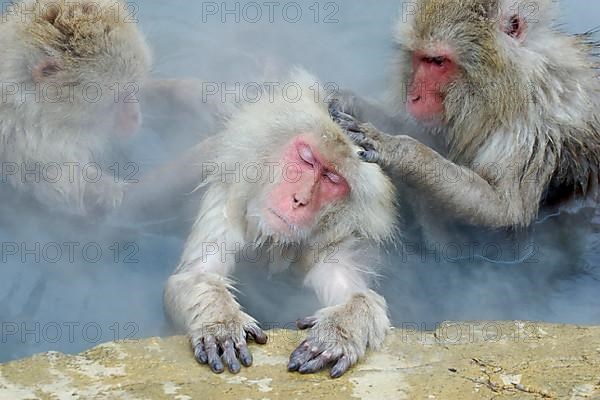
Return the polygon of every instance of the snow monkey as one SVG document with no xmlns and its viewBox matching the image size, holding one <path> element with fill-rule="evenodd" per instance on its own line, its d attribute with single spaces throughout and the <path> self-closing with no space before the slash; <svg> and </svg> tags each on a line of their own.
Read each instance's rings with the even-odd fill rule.
<svg viewBox="0 0 600 400">
<path fill-rule="evenodd" d="M 445 136 L 449 151 L 445 157 L 407 136 L 392 136 L 379 132 L 369 124 L 358 125 L 338 108 L 333 111 L 358 143 L 365 147 L 363 158 L 386 167 L 469 223 L 495 228 L 528 226 L 536 216 L 540 207 L 570 197 L 595 198 L 600 164 L 600 81 L 597 74 L 597 49 L 591 34 L 571 35 L 560 32 L 554 24 L 555 1 L 547 0 L 418 0 L 398 25 L 398 68 L 395 92 L 415 119 L 425 123 L 425 128 Z"/>
<path fill-rule="evenodd" d="M 150 66 L 151 57 L 149 49 L 136 23 L 128 20 L 129 12 L 121 0 L 27 0 L 10 4 L 0 17 L 0 46 L 3 52 L 0 79 L 2 86 L 2 100 L 0 104 L 0 157 L 3 167 L 3 179 L 20 191 L 32 194 L 37 200 L 51 208 L 58 205 L 78 213 L 86 213 L 110 209 L 119 204 L 123 195 L 123 184 L 114 173 L 98 167 L 115 141 L 125 140 L 137 132 L 141 121 L 139 105 L 136 98 L 137 88 L 145 78 Z"/>
<path fill-rule="evenodd" d="M 167 313 L 174 324 L 189 335 L 196 359 L 219 374 L 227 367 L 232 374 L 253 362 L 247 346 L 247 337 L 263 345 L 268 339 L 253 318 L 244 312 L 234 298 L 232 283 L 228 278 L 235 266 L 237 257 L 228 253 L 231 249 L 264 249 L 274 269 L 296 268 L 306 272 L 305 284 L 313 288 L 324 307 L 315 316 L 297 321 L 299 329 L 310 329 L 307 339 L 291 354 L 288 370 L 312 374 L 330 365 L 332 378 L 341 376 L 364 355 L 367 348 L 377 349 L 381 345 L 389 325 L 385 300 L 370 288 L 375 274 L 373 255 L 377 244 L 394 234 L 395 219 L 394 188 L 378 165 L 363 162 L 356 153 L 361 149 L 354 145 L 328 114 L 327 103 L 311 90 L 316 80 L 305 72 L 295 71 L 291 79 L 302 88 L 300 101 L 292 102 L 276 92 L 271 99 L 264 95 L 257 103 L 244 105 L 234 112 L 220 136 L 214 164 L 206 181 L 206 191 L 199 215 L 186 244 L 180 264 L 166 284 L 164 300 Z M 231 176 L 236 169 L 242 171 L 239 176 Z"/>
</svg>

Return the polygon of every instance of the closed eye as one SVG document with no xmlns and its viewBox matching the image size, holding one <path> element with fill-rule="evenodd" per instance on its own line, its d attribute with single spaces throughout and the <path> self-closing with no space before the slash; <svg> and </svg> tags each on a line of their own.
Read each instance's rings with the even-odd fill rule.
<svg viewBox="0 0 600 400">
<path fill-rule="evenodd" d="M 314 166 L 315 162 L 315 160 L 311 150 L 310 147 L 306 146 L 307 145 L 303 145 L 299 147 L 298 154 L 301 159 L 307 164 L 311 166 Z"/>
<path fill-rule="evenodd" d="M 331 172 L 327 172 L 323 174 L 329 181 L 335 184 L 338 184 L 342 183 L 342 180 L 341 176 Z"/>
<path fill-rule="evenodd" d="M 439 67 L 443 66 L 446 62 L 447 60 L 446 58 L 442 56 L 437 56 L 439 57 L 425 57 L 424 56 L 423 61 L 428 64 L 433 64 Z"/>
</svg>

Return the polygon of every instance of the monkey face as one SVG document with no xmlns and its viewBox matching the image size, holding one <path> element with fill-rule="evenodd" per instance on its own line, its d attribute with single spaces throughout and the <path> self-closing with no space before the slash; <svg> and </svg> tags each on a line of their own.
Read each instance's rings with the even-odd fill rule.
<svg viewBox="0 0 600 400">
<path fill-rule="evenodd" d="M 395 192 L 391 181 L 377 164 L 363 162 L 357 153 L 362 149 L 355 146 L 342 128 L 330 116 L 326 99 L 317 101 L 311 96 L 304 96 L 297 102 L 291 102 L 283 96 L 276 96 L 272 99 L 265 97 L 260 101 L 241 108 L 227 121 L 221 139 L 226 145 L 221 147 L 222 154 L 216 158 L 216 174 L 211 174 L 209 181 L 229 189 L 226 218 L 246 223 L 241 228 L 251 240 L 263 241 L 270 240 L 283 244 L 311 244 L 334 243 L 353 235 L 383 241 L 393 235 L 395 216 Z M 302 70 L 294 70 L 289 82 L 298 83 L 306 92 L 318 79 Z M 260 176 L 256 179 L 235 179 L 229 171 L 237 171 L 241 177 Z M 254 172 L 243 173 L 246 165 Z M 255 173 L 258 164 L 260 173 Z"/>
<path fill-rule="evenodd" d="M 413 54 L 412 67 L 413 65 L 413 78 L 408 91 L 408 100 L 407 107 L 409 112 L 417 119 L 425 121 L 430 121 L 442 118 L 444 111 L 444 93 L 451 82 L 455 79 L 457 67 L 450 52 L 438 49 L 439 50 L 427 53 L 418 51 Z"/>
<path fill-rule="evenodd" d="M 344 177 L 333 168 L 333 163 L 319 151 L 319 142 L 310 135 L 298 135 L 286 146 L 281 160 L 282 172 L 280 180 L 272 189 L 267 197 L 265 206 L 261 213 L 265 223 L 273 234 L 288 237 L 296 233 L 310 234 L 320 227 L 321 217 L 326 209 L 333 204 L 343 202 L 348 196 L 350 192 L 350 186 Z"/>
<path fill-rule="evenodd" d="M 400 22 L 397 37 L 401 55 L 401 60 L 407 92 L 407 111 L 418 120 L 446 123 L 463 118 L 463 112 L 478 115 L 485 115 L 487 107 L 496 107 L 500 96 L 506 91 L 513 91 L 521 73 L 515 66 L 519 64 L 519 60 L 510 60 L 524 44 L 528 31 L 528 18 L 533 13 L 529 8 L 513 7 L 499 0 L 421 0 L 417 5 L 415 11 Z M 470 104 L 466 112 L 464 104 Z M 519 103 L 515 98 L 511 103 Z M 455 114 L 458 108 L 460 115 Z"/>
</svg>

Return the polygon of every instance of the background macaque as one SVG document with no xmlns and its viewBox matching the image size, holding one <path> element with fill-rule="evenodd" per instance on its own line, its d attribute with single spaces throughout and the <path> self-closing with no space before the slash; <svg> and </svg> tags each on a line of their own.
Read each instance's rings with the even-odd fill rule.
<svg viewBox="0 0 600 400">
<path fill-rule="evenodd" d="M 492 0 L 418 0 L 413 14 L 405 15 L 398 28 L 397 38 L 399 49 L 396 94 L 416 120 L 424 122 L 427 130 L 442 133 L 448 144 L 447 158 L 407 136 L 389 136 L 368 125 L 359 125 L 340 110 L 334 111 L 338 119 L 351 133 L 356 142 L 365 147 L 364 159 L 387 166 L 409 183 L 468 223 L 493 227 L 520 227 L 529 225 L 537 214 L 541 204 L 549 204 L 573 195 L 596 197 L 600 162 L 600 81 L 597 74 L 596 48 L 590 34 L 570 36 L 557 30 L 552 19 L 554 3 L 549 0 L 524 1 Z M 435 179 L 441 171 L 454 179 Z"/>
<path fill-rule="evenodd" d="M 356 154 L 357 149 L 331 119 L 324 101 L 316 102 L 311 87 L 316 80 L 301 71 L 292 77 L 303 89 L 301 101 L 293 103 L 276 93 L 274 103 L 265 96 L 259 103 L 245 105 L 232 116 L 222 134 L 207 183 L 207 191 L 197 220 L 188 239 L 179 267 L 167 282 L 164 299 L 168 317 L 189 335 L 197 360 L 219 374 L 226 367 L 234 373 L 253 362 L 246 341 L 248 337 L 265 344 L 267 338 L 254 319 L 243 311 L 233 296 L 231 282 L 228 278 L 237 263 L 237 257 L 228 252 L 232 249 L 265 251 L 271 261 L 271 269 L 298 268 L 306 273 L 305 283 L 314 289 L 320 301 L 326 306 L 313 317 L 299 320 L 298 327 L 311 330 L 308 337 L 290 356 L 289 370 L 310 374 L 332 365 L 331 376 L 339 377 L 365 354 L 367 347 L 376 348 L 381 345 L 389 325 L 385 300 L 368 287 L 374 276 L 373 246 L 392 235 L 394 222 L 394 193 L 392 185 L 377 166 L 362 162 Z M 246 167 L 258 172 L 232 176 L 231 170 L 249 171 Z"/>
<path fill-rule="evenodd" d="M 104 212 L 118 205 L 123 198 L 123 183 L 110 169 L 110 153 L 135 135 L 141 124 L 140 108 L 136 96 L 139 86 L 145 78 L 150 66 L 150 52 L 135 22 L 127 20 L 128 11 L 119 0 L 85 0 L 70 2 L 59 0 L 36 0 L 16 3 L 10 6 L 0 18 L 0 45 L 3 50 L 3 62 L 0 71 L 3 98 L 0 107 L 0 138 L 2 142 L 0 157 L 3 164 L 3 178 L 21 192 L 29 192 L 39 201 L 50 208 L 60 206 L 76 213 Z"/>
</svg>

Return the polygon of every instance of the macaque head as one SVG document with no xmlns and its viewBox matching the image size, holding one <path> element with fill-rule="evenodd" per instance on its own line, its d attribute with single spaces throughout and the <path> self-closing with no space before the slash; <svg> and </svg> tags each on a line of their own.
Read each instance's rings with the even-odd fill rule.
<svg viewBox="0 0 600 400">
<path fill-rule="evenodd" d="M 122 138 L 136 134 L 141 122 L 141 116 L 136 94 L 150 67 L 150 51 L 131 14 L 120 0 L 30 0 L 14 5 L 7 11 L 1 24 L 2 32 L 12 31 L 3 46 L 11 55 L 7 71 L 0 71 L 4 82 L 14 82 L 21 86 L 19 93 L 8 97 L 25 109 L 27 114 L 41 117 L 42 122 L 66 132 L 78 132 L 100 135 L 114 134 Z"/>
<path fill-rule="evenodd" d="M 351 191 L 349 184 L 342 172 L 338 170 L 339 161 L 328 152 L 327 144 L 321 142 L 321 138 L 314 133 L 296 135 L 281 151 L 280 163 L 282 167 L 282 173 L 279 182 L 272 186 L 266 197 L 264 221 L 269 227 L 272 232 L 284 235 L 288 235 L 294 232 L 311 231 L 324 211 L 347 201 Z"/>
<path fill-rule="evenodd" d="M 535 62 L 536 56 L 527 48 L 530 36 L 539 35 L 549 24 L 542 20 L 542 13 L 549 0 L 419 0 L 410 10 L 406 10 L 396 36 L 400 51 L 401 84 L 405 90 L 407 110 L 416 120 L 444 123 L 458 122 L 469 115 L 481 118 L 491 118 L 518 110 L 527 100 L 526 63 Z"/>
<path fill-rule="evenodd" d="M 246 105 L 230 119 L 223 135 L 222 165 L 223 171 L 242 170 L 241 179 L 230 183 L 231 205 L 227 213 L 230 218 L 237 215 L 251 226 L 248 230 L 257 232 L 257 240 L 268 238 L 280 243 L 297 243 L 305 241 L 315 241 L 329 244 L 353 234 L 376 240 L 383 240 L 391 235 L 395 224 L 395 197 L 393 184 L 377 165 L 363 162 L 357 154 L 359 150 L 329 116 L 327 103 L 322 99 L 314 98 L 317 79 L 302 71 L 296 71 L 289 80 L 302 88 L 303 95 L 299 101 L 292 102 L 280 95 L 271 102 L 267 95 L 258 103 Z M 252 171 L 249 175 L 256 177 L 258 168 L 261 179 L 249 179 L 244 171 Z"/>
</svg>

